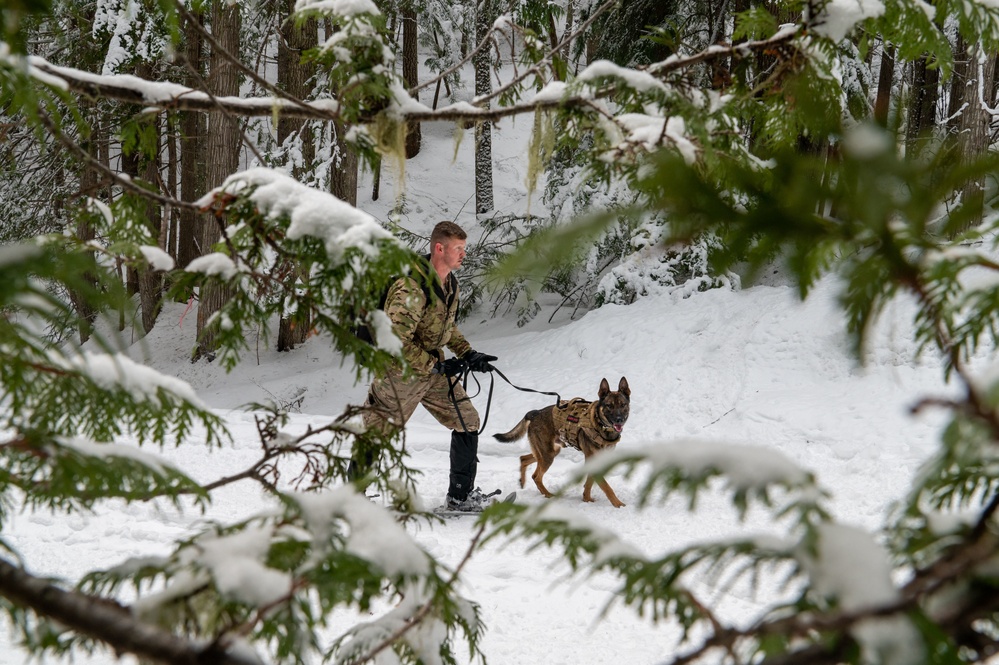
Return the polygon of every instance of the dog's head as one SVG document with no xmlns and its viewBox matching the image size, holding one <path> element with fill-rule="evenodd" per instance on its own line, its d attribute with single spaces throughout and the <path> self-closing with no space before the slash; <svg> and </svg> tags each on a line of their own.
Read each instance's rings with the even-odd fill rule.
<svg viewBox="0 0 999 665">
<path fill-rule="evenodd" d="M 621 377 L 617 391 L 611 391 L 610 386 L 606 378 L 602 379 L 598 392 L 598 413 L 601 420 L 613 428 L 616 432 L 620 433 L 629 416 L 630 406 L 630 390 L 626 377 Z"/>
</svg>

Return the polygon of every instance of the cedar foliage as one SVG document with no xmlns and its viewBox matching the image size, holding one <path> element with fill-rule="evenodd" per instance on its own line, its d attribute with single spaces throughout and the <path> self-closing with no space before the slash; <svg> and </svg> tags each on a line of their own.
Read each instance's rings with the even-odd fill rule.
<svg viewBox="0 0 999 665">
<path fill-rule="evenodd" d="M 988 3 L 937 2 L 935 17 L 912 3 L 891 0 L 855 26 L 856 43 L 827 33 L 835 6 L 816 1 L 742 7 L 729 36 L 738 46 L 704 49 L 709 10 L 688 24 L 655 14 L 641 68 L 587 61 L 614 5 L 518 3 L 524 21 L 492 22 L 481 45 L 438 34 L 435 67 L 461 59 L 514 42 L 520 48 L 515 80 L 492 90 L 479 111 L 449 111 L 440 118 L 466 123 L 532 113 L 539 129 L 531 171 L 546 163 L 567 188 L 583 181 L 596 212 L 522 231 L 515 220 L 485 220 L 486 233 L 521 240 L 495 274 L 522 279 L 570 270 L 593 245 L 598 258 L 622 252 L 639 237 L 650 247 L 699 246 L 714 275 L 783 258 L 804 296 L 823 273 L 843 277 L 842 313 L 859 358 L 871 323 L 890 300 L 906 292 L 920 304 L 912 332 L 926 353 L 938 353 L 964 392 L 918 405 L 952 414 L 937 451 L 884 526 L 885 566 L 893 572 L 893 592 L 874 605 L 857 606 L 818 581 L 829 541 L 849 531 L 830 515 L 816 477 L 761 449 L 753 454 L 772 474 L 725 487 L 735 515 L 755 507 L 772 513 L 775 539 L 708 542 L 649 560 L 615 547 L 614 536 L 538 508 L 499 504 L 484 516 L 469 555 L 487 538 L 514 537 L 557 548 L 578 574 L 608 573 L 618 579 L 620 600 L 653 620 L 677 622 L 685 631 L 682 645 L 663 645 L 675 662 L 981 662 L 999 652 L 999 613 L 993 568 L 999 549 L 994 451 L 999 439 L 999 382 L 973 375 L 968 360 L 980 346 L 997 343 L 999 300 L 987 281 L 963 279 L 971 271 L 995 272 L 996 223 L 983 198 L 956 195 L 998 170 L 994 154 L 960 151 L 944 136 L 929 136 L 919 152 L 903 153 L 901 134 L 866 121 L 864 99 L 836 73 L 856 64 L 873 35 L 893 45 L 899 62 L 935 63 L 946 78 L 954 63 L 947 29 L 990 52 L 997 46 L 999 12 Z M 248 352 L 247 335 L 288 310 L 301 313 L 363 372 L 384 369 L 392 354 L 357 341 L 350 326 L 378 319 L 377 302 L 389 279 L 412 268 L 412 252 L 362 213 L 332 197 L 321 200 L 330 224 L 303 226 L 294 206 L 320 193 L 267 168 L 237 172 L 199 201 L 184 201 L 152 184 L 125 178 L 81 144 L 96 133 L 94 116 L 73 97 L 86 93 L 125 138 L 150 146 L 140 118 L 125 118 L 121 103 L 137 104 L 134 90 L 112 75 L 99 90 L 77 72 L 22 59 L 35 27 L 62 17 L 40 3 L 24 3 L 5 11 L 0 83 L 4 112 L 40 156 L 56 149 L 75 174 L 90 167 L 109 180 L 111 201 L 83 202 L 73 220 L 94 225 L 93 237 L 46 235 L 0 248 L 3 423 L 0 529 L 15 499 L 60 511 L 82 510 L 107 499 L 208 502 L 216 488 L 246 479 L 273 495 L 275 509 L 237 524 L 212 524 L 162 557 L 91 572 L 76 588 L 32 576 L 12 552 L 0 559 L 0 602 L 30 653 L 75 653 L 98 644 L 158 662 L 246 662 L 246 646 L 277 662 L 368 661 L 389 651 L 401 662 L 458 661 L 483 658 L 479 610 L 456 592 L 456 572 L 415 551 L 395 570 L 373 555 L 351 549 L 350 533 L 375 524 L 416 548 L 392 515 L 356 494 L 368 482 L 393 499 L 400 514 L 412 514 L 411 473 L 402 448 L 357 430 L 350 414 L 292 438 L 279 408 L 258 407 L 259 463 L 212 483 L 200 484 L 130 445 L 228 445 L 224 426 L 183 384 L 130 363 L 110 340 L 95 336 L 84 351 L 71 338 L 86 303 L 86 318 L 130 313 L 119 267 L 155 270 L 159 240 L 142 220 L 146 199 L 212 214 L 222 237 L 202 258 L 168 274 L 174 298 L 212 287 L 232 294 L 210 321 L 222 365 L 234 368 Z M 383 14 L 304 1 L 298 18 L 326 21 L 330 39 L 311 54 L 317 80 L 336 92 L 334 105 L 288 99 L 259 79 L 270 114 L 294 113 L 318 123 L 343 123 L 359 156 L 372 166 L 385 154 L 402 154 L 406 123 L 435 117 L 397 108 L 400 80 Z M 634 472 L 642 505 L 679 493 L 691 500 L 738 476 L 738 448 L 682 441 L 655 454 L 633 450 L 598 460 L 586 473 Z M 703 574 L 716 584 L 777 569 L 796 595 L 748 627 L 726 626 L 684 586 L 685 576 Z M 219 547 L 250 560 L 260 575 L 285 584 L 286 593 L 260 599 L 223 585 L 210 553 Z M 329 613 L 344 607 L 365 610 L 399 594 L 405 599 L 393 610 L 324 644 L 318 633 Z M 470 2 L 444 8 L 427 3 L 428 31 L 468 30 L 476 17 Z M 345 473 L 351 444 L 379 449 L 377 473 L 350 486 Z M 172 3 L 142 6 L 177 49 L 185 13 Z M 196 95 L 144 100 L 144 107 L 206 112 Z M 288 264 L 310 266 L 307 289 L 278 273 Z M 552 20 L 570 16 L 565 45 L 553 45 Z M 694 470 L 678 452 L 688 446 L 704 451 L 706 463 Z M 260 117 L 249 105 L 213 100 L 232 114 Z M 275 475 L 278 461 L 299 470 L 291 484 Z M 554 79 L 566 85 L 539 101 L 531 96 Z M 127 585 L 144 601 L 130 608 L 119 604 Z M 852 534 L 873 546 L 874 534 Z M 442 83 L 458 83 L 442 69 Z"/>
</svg>

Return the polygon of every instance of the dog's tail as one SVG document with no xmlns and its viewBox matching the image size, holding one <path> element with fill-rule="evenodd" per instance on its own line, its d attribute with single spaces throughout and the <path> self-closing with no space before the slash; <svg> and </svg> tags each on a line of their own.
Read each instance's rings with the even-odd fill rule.
<svg viewBox="0 0 999 665">
<path fill-rule="evenodd" d="M 527 432 L 530 421 L 537 412 L 535 411 L 530 411 L 525 416 L 513 429 L 506 433 L 502 434 L 493 434 L 494 438 L 501 442 L 511 442 L 522 438 Z"/>
</svg>

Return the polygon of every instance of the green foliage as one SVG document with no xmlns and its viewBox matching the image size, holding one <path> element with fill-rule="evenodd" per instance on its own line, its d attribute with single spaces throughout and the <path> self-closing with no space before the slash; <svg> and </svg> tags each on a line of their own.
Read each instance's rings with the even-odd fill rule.
<svg viewBox="0 0 999 665">
<path fill-rule="evenodd" d="M 926 403 L 952 412 L 940 444 L 887 525 L 885 536 L 900 584 L 894 605 L 856 608 L 817 581 L 825 536 L 836 524 L 813 475 L 757 450 L 767 472 L 749 479 L 739 466 L 741 449 L 708 446 L 666 447 L 597 459 L 582 474 L 622 472 L 639 483 L 639 508 L 679 495 L 692 507 L 707 492 L 722 494 L 737 518 L 768 511 L 774 534 L 697 544 L 647 558 L 607 532 L 561 512 L 557 501 L 538 509 L 498 504 L 482 522 L 493 534 L 558 549 L 577 573 L 606 573 L 618 580 L 617 599 L 656 621 L 675 620 L 694 649 L 685 659 L 772 657 L 789 662 L 860 662 L 878 653 L 859 630 L 868 622 L 889 621 L 916 632 L 929 660 L 974 661 L 976 642 L 996 634 L 994 555 L 999 383 L 970 376 L 971 357 L 999 341 L 999 296 L 994 284 L 997 219 L 967 230 L 984 213 L 982 201 L 956 199 L 966 183 L 999 173 L 997 157 L 964 160 L 955 146 L 930 143 L 917 159 L 900 155 L 898 136 L 866 124 L 871 86 L 859 46 L 832 43 L 821 32 L 823 4 L 808 3 L 804 22 L 764 45 L 748 43 L 733 53 L 698 52 L 723 37 L 713 3 L 621 2 L 596 21 L 575 41 L 577 57 L 586 43 L 620 66 L 603 63 L 576 76 L 563 53 L 547 62 L 549 22 L 567 16 L 566 5 L 529 1 L 513 7 L 524 77 L 494 101 L 500 108 L 519 104 L 557 73 L 566 80 L 561 107 L 537 113 L 529 167 L 531 182 L 547 166 L 546 199 L 553 216 L 503 215 L 481 220 L 482 234 L 469 253 L 466 307 L 485 301 L 484 285 L 498 285 L 495 301 L 526 321 L 539 310 L 531 296 L 543 290 L 571 299 L 625 302 L 654 286 L 691 291 L 728 285 L 734 267 L 784 261 L 804 298 L 822 275 L 839 274 L 843 316 L 859 360 L 872 324 L 890 300 L 906 293 L 918 304 L 912 331 L 923 353 L 937 353 L 965 394 Z M 466 662 L 455 645 L 466 642 L 471 659 L 481 658 L 482 623 L 478 608 L 455 593 L 457 577 L 419 549 L 394 517 L 343 483 L 351 449 L 378 452 L 375 469 L 355 486 L 372 483 L 410 517 L 412 480 L 404 446 L 358 427 L 355 412 L 298 437 L 288 436 L 282 408 L 257 406 L 261 461 L 238 475 L 256 482 L 280 503 L 277 510 L 234 524 L 214 524 L 161 558 L 137 560 L 87 576 L 80 589 L 104 601 L 132 588 L 138 620 L 210 642 L 244 636 L 278 662 L 362 659 L 384 647 L 403 662 Z M 158 245 L 142 194 L 111 191 L 108 202 L 74 201 L 68 207 L 99 232 L 94 243 L 57 235 L 0 249 L 0 384 L 3 394 L 0 490 L 1 524 L 16 503 L 60 511 L 91 509 L 104 499 L 208 502 L 213 490 L 130 444 L 227 443 L 224 425 L 181 383 L 137 365 L 99 335 L 85 351 L 66 339 L 97 316 L 130 311 L 117 266 L 151 269 L 149 249 Z M 355 365 L 358 377 L 398 361 L 388 351 L 359 342 L 351 327 L 371 318 L 389 281 L 413 268 L 414 253 L 361 212 L 269 169 L 238 173 L 198 204 L 209 208 L 224 237 L 211 253 L 168 276 L 174 297 L 222 284 L 234 295 L 211 321 L 224 367 L 233 369 L 249 350 L 247 340 L 279 315 L 314 327 Z M 385 16 L 348 3 L 306 2 L 297 18 L 327 18 L 333 38 L 311 55 L 355 146 L 369 163 L 399 152 L 405 124 Z M 81 111 L 71 93 L 33 74 L 22 57 L 0 58 L 0 104 L 36 137 L 39 155 L 51 150 L 53 137 L 88 142 L 91 126 L 113 120 L 123 154 L 154 157 L 155 126 L 129 109 Z M 953 64 L 947 31 L 956 25 L 968 43 L 997 44 L 997 9 L 985 3 L 939 2 L 932 17 L 917 3 L 891 2 L 858 27 L 893 44 L 902 60 L 925 56 L 946 75 Z M 769 575 L 787 583 L 791 596 L 746 630 L 724 628 L 689 588 L 694 577 L 719 591 Z M 473 18 L 472 4 L 429 2 L 423 20 L 434 43 L 432 66 L 442 72 L 469 52 L 460 35 Z M 97 644 L 4 597 L 0 602 L 32 653 L 74 653 Z M 751 8 L 737 17 L 732 38 L 767 40 L 805 2 Z M 401 596 L 399 605 L 325 643 L 319 634 L 335 610 L 380 611 Z M 141 3 L 143 16 L 160 18 L 149 38 L 180 43 L 181 28 L 172 2 Z M 41 28 L 40 4 L 7 4 L 3 16 L 6 39 L 21 38 L 25 19 Z M 139 44 L 138 23 L 108 22 L 91 31 L 100 45 L 115 38 Z M 51 48 L 56 53 L 92 52 L 86 68 L 103 63 L 103 49 L 78 37 Z M 392 541 L 386 552 L 359 549 L 351 536 L 369 528 Z M 278 463 L 299 465 L 289 486 L 278 484 Z M 942 598 L 960 611 L 950 625 L 935 613 Z M 626 270 L 645 258 L 650 269 L 636 285 Z M 112 64 L 124 72 L 142 60 L 137 58 Z M 3 161 L 16 176 L 18 150 Z M 255 584 L 232 583 L 234 568 Z"/>
<path fill-rule="evenodd" d="M 741 579 L 754 579 L 769 572 L 784 575 L 786 583 L 802 574 L 797 563 L 805 544 L 815 538 L 815 529 L 830 518 L 821 504 L 822 495 L 808 474 L 796 472 L 749 485 L 738 479 L 738 451 L 732 448 L 733 460 L 728 460 L 725 450 L 709 448 L 701 460 L 684 459 L 690 447 L 679 443 L 675 447 L 627 454 L 611 454 L 595 459 L 574 479 L 581 482 L 586 472 L 600 478 L 615 470 L 636 477 L 640 468 L 652 466 L 639 485 L 639 504 L 664 501 L 674 494 L 686 495 L 692 509 L 701 492 L 717 490 L 719 477 L 732 480 L 731 504 L 742 517 L 752 504 L 772 510 L 773 518 L 791 523 L 791 534 L 695 545 L 678 549 L 660 557 L 646 557 L 605 529 L 588 523 L 577 514 L 551 504 L 535 507 L 498 504 L 485 513 L 495 528 L 490 538 L 504 536 L 528 540 L 532 549 L 543 546 L 558 548 L 575 571 L 611 573 L 621 582 L 614 599 L 634 607 L 641 614 L 655 621 L 670 620 L 679 622 L 686 636 L 699 624 L 709 624 L 711 617 L 689 592 L 688 583 L 692 579 L 722 588 L 735 584 Z M 716 463 L 701 464 L 714 456 Z"/>
<path fill-rule="evenodd" d="M 176 275 L 172 290 L 180 295 L 208 282 L 232 287 L 233 298 L 218 311 L 213 322 L 218 336 L 221 360 L 227 368 L 233 368 L 249 347 L 250 332 L 260 329 L 266 340 L 266 332 L 260 323 L 285 312 L 307 312 L 315 330 L 330 335 L 336 348 L 357 361 L 358 376 L 366 369 L 378 371 L 394 360 L 389 353 L 359 340 L 351 330 L 379 306 L 381 296 L 392 280 L 411 271 L 418 257 L 367 218 L 368 230 L 357 232 L 370 236 L 370 243 L 351 245 L 339 237 L 351 225 L 326 219 L 312 226 L 308 223 L 292 232 L 292 214 L 297 203 L 308 203 L 308 196 L 318 196 L 330 210 L 346 206 L 332 197 L 314 192 L 277 173 L 262 174 L 264 179 L 256 182 L 250 171 L 246 178 L 236 175 L 214 195 L 213 209 L 219 223 L 225 226 L 225 235 L 208 264 L 191 266 Z M 291 259 L 309 274 L 308 282 L 289 289 L 278 273 L 284 264 L 275 257 Z M 294 187 L 303 198 L 265 202 L 254 197 L 263 189 L 284 184 Z"/>
<path fill-rule="evenodd" d="M 252 641 L 266 644 L 281 662 L 310 663 L 315 655 L 351 658 L 378 646 L 399 622 L 418 610 L 433 616 L 432 623 L 444 626 L 447 638 L 440 646 L 440 657 L 447 663 L 461 662 L 451 648 L 459 635 L 477 654 L 482 627 L 477 608 L 451 594 L 451 576 L 413 543 L 391 516 L 348 488 L 341 488 L 322 498 L 306 495 L 285 495 L 283 514 L 257 517 L 235 525 L 213 525 L 184 542 L 168 557 L 138 559 L 86 577 L 80 587 L 88 593 L 112 594 L 128 583 L 141 592 L 157 588 L 159 592 L 147 593 L 139 611 L 145 619 L 174 630 L 194 630 L 207 635 L 229 626 L 241 626 Z M 392 614 L 343 634 L 327 651 L 318 636 L 327 614 L 335 608 L 352 607 L 368 613 L 379 598 L 396 594 L 405 595 L 397 620 Z M 419 637 L 406 637 L 392 645 L 403 663 L 427 662 Z M 354 549 L 351 538 L 365 532 L 377 533 L 381 540 L 396 538 L 397 549 L 382 551 Z M 253 585 L 236 584 L 240 567 L 256 578 Z"/>
<path fill-rule="evenodd" d="M 49 13 L 51 4 L 49 0 L 5 0 L 0 10 L 0 21 L 2 21 L 2 41 L 12 46 L 15 53 L 23 54 L 26 50 L 26 46 L 22 24 L 27 17 Z"/>
</svg>

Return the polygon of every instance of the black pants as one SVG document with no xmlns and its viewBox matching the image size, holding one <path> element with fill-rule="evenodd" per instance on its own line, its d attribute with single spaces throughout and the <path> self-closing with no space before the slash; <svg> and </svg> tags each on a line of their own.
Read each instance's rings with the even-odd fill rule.
<svg viewBox="0 0 999 665">
<path fill-rule="evenodd" d="M 460 501 L 464 500 L 474 485 L 477 467 L 477 454 L 478 432 L 466 432 L 452 431 L 450 454 L 450 470 L 448 495 L 454 499 Z"/>
</svg>

